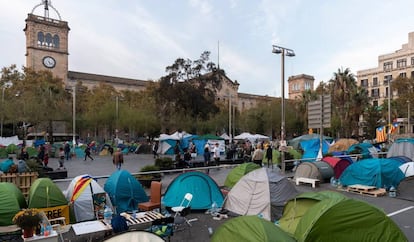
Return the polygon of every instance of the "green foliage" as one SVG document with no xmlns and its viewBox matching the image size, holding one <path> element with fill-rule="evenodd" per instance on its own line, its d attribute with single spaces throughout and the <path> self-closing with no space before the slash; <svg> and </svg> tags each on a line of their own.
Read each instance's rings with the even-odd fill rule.
<svg viewBox="0 0 414 242">
<path fill-rule="evenodd" d="M 174 165 L 174 161 L 169 157 L 160 157 L 162 158 L 157 158 L 155 161 L 155 166 L 159 167 L 159 169 L 164 170 L 172 169 Z"/>
<path fill-rule="evenodd" d="M 15 144 L 11 144 L 9 145 L 8 145 L 6 149 L 8 154 L 16 154 L 17 150 L 18 152 L 18 148 Z"/>
<path fill-rule="evenodd" d="M 0 150 L 0 158 L 3 158 L 1 159 L 6 158 L 8 157 L 8 153 L 6 149 L 6 148 L 1 147 Z"/>
</svg>

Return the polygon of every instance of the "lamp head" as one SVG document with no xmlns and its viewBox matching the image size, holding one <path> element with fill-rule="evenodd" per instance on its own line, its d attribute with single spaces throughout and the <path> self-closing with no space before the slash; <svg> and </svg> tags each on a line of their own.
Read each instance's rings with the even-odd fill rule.
<svg viewBox="0 0 414 242">
<path fill-rule="evenodd" d="M 292 50 L 287 50 L 286 55 L 286 56 L 290 57 L 294 57 L 295 55 L 294 51 Z"/>
<path fill-rule="evenodd" d="M 272 53 L 279 54 L 283 53 L 282 52 L 282 49 L 280 47 L 273 45 L 273 48 Z"/>
</svg>

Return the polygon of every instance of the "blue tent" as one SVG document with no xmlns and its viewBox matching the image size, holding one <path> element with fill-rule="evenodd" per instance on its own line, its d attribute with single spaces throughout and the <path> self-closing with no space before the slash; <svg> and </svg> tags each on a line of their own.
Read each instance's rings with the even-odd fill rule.
<svg viewBox="0 0 414 242">
<path fill-rule="evenodd" d="M 378 188 L 390 188 L 391 186 L 398 187 L 400 181 L 404 179 L 405 177 L 404 173 L 398 168 L 402 163 L 394 159 L 380 158 L 370 158 L 361 160 L 352 164 L 346 168 L 339 179 L 340 179 L 341 184 L 346 186 L 351 185 L 359 184 L 361 185 L 374 186 Z"/>
<path fill-rule="evenodd" d="M 313 159 L 317 158 L 320 147 L 320 139 L 318 138 L 313 138 L 315 139 L 304 140 L 300 142 L 300 145 L 304 151 L 303 156 L 302 154 L 302 159 Z M 323 140 L 322 150 L 322 154 L 326 154 L 328 152 L 329 148 L 329 143 L 327 140 Z"/>
<path fill-rule="evenodd" d="M 191 203 L 191 208 L 196 210 L 201 209 L 210 209 L 214 202 L 220 206 L 223 202 L 224 199 L 220 189 L 216 182 L 209 176 L 204 173 L 196 171 L 184 173 L 178 176 L 171 182 L 166 191 L 162 200 L 162 202 L 166 207 L 170 207 L 179 206 L 185 194 L 189 193 L 193 194 L 193 199 Z"/>
<path fill-rule="evenodd" d="M 116 211 L 118 214 L 123 212 L 137 210 L 138 206 L 138 203 L 150 201 L 142 186 L 136 179 L 135 177 L 131 175 L 128 171 L 124 170 L 117 170 L 108 178 L 104 185 L 104 189 L 108 194 L 114 207 L 116 207 Z"/>
</svg>

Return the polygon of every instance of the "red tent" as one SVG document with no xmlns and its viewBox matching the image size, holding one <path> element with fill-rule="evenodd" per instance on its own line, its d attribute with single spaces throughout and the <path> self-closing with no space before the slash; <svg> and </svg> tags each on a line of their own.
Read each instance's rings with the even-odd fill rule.
<svg viewBox="0 0 414 242">
<path fill-rule="evenodd" d="M 321 160 L 327 163 L 333 168 L 334 172 L 335 179 L 337 179 L 341 176 L 342 172 L 352 163 L 348 160 L 335 157 L 331 157 L 327 156 L 328 157 L 325 157 Z"/>
</svg>

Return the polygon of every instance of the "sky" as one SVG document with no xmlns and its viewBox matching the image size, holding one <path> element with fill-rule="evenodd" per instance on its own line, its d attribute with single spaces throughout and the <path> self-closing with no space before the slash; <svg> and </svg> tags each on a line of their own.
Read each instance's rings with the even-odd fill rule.
<svg viewBox="0 0 414 242">
<path fill-rule="evenodd" d="M 281 97 L 281 56 L 272 53 L 272 44 L 295 50 L 296 57 L 285 57 L 284 73 L 286 81 L 292 75 L 305 74 L 315 76 L 315 87 L 321 82 L 328 82 L 339 68 L 348 68 L 356 75 L 357 71 L 377 67 L 379 55 L 392 53 L 408 42 L 408 33 L 414 31 L 414 1 L 408 0 L 264 0 L 178 0 L 174 1 L 160 0 L 52 0 L 52 5 L 59 13 L 63 21 L 67 21 L 70 28 L 69 37 L 69 70 L 97 74 L 146 80 L 156 80 L 167 74 L 164 70 L 178 58 L 197 60 L 204 51 L 211 51 L 210 60 L 219 65 L 230 79 L 239 83 L 239 92 L 260 95 Z M 42 0 L 0 0 L 0 67 L 8 67 L 13 64 L 21 67 L 25 65 L 25 36 L 23 31 L 26 17 Z M 34 10 L 34 14 L 44 16 L 44 10 L 42 5 Z M 50 7 L 48 16 L 59 19 L 57 13 Z"/>
</svg>

